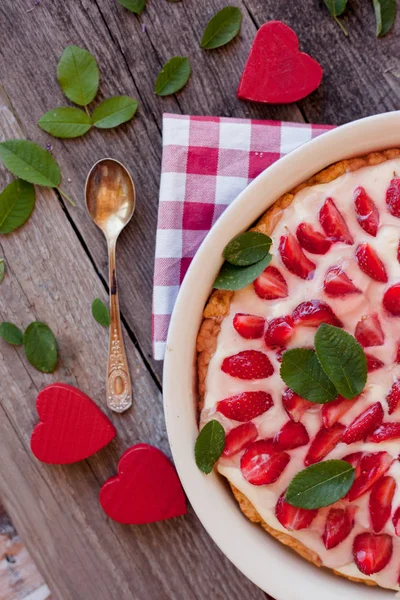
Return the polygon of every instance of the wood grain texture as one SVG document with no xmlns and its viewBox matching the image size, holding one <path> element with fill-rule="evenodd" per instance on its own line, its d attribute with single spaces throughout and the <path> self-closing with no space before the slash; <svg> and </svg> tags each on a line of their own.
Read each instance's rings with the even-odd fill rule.
<svg viewBox="0 0 400 600">
<path fill-rule="evenodd" d="M 138 196 L 136 216 L 119 241 L 119 274 L 122 312 L 136 403 L 128 418 L 112 416 L 121 435 L 111 446 L 86 462 L 70 467 L 46 467 L 37 463 L 28 451 L 28 440 L 36 419 L 34 399 L 39 389 L 55 379 L 33 371 L 19 350 L 1 344 L 0 445 L 3 460 L 0 472 L 0 493 L 54 592 L 62 600 L 125 598 L 184 599 L 265 597 L 222 557 L 192 514 L 175 522 L 129 529 L 106 521 L 97 504 L 97 489 L 115 471 L 118 457 L 130 444 L 144 440 L 168 450 L 160 396 L 161 365 L 151 359 L 151 295 L 161 150 L 162 112 L 172 112 L 337 123 L 400 107 L 399 18 L 392 34 L 376 41 L 372 3 L 353 0 L 343 20 L 351 35 L 346 39 L 329 15 L 322 0 L 304 0 L 301 5 L 285 0 L 232 0 L 243 12 L 241 35 L 226 47 L 206 53 L 197 46 L 204 28 L 212 14 L 227 4 L 225 0 L 171 2 L 151 0 L 140 18 L 125 10 L 114 0 L 76 0 L 72 3 L 43 0 L 30 12 L 34 0 L 3 0 L 0 5 L 0 77 L 27 137 L 43 144 L 50 143 L 63 171 L 63 188 L 77 199 L 78 209 L 63 206 L 51 192 L 38 193 L 38 206 L 30 222 L 18 234 L 0 237 L 0 251 L 8 261 L 8 274 L 1 287 L 0 316 L 24 326 L 37 317 L 46 320 L 56 332 L 63 359 L 56 376 L 80 387 L 101 404 L 104 400 L 104 369 L 108 336 L 90 317 L 90 304 L 95 295 L 106 299 L 107 257 L 103 237 L 85 213 L 83 198 L 85 176 L 94 162 L 107 155 L 123 161 L 134 174 Z M 293 27 L 299 37 L 301 48 L 322 63 L 325 73 L 321 88 L 297 105 L 266 106 L 240 102 L 236 97 L 236 88 L 257 27 L 269 19 L 279 19 Z M 102 73 L 99 99 L 123 93 L 137 98 L 140 106 L 134 121 L 113 131 L 92 131 L 83 138 L 71 141 L 55 140 L 36 127 L 36 121 L 50 108 L 69 104 L 59 89 L 55 74 L 57 60 L 68 43 L 84 46 L 96 56 Z M 176 54 L 188 55 L 194 72 L 187 87 L 175 97 L 158 98 L 153 91 L 155 78 L 165 60 Z M 22 133 L 3 100 L 0 104 L 0 135 L 6 139 Z M 8 174 L 0 172 L 1 186 L 8 182 Z"/>
<path fill-rule="evenodd" d="M 0 254 L 6 259 L 8 272 L 1 286 L 0 319 L 14 322 L 23 328 L 33 320 L 42 319 L 51 327 L 59 344 L 60 361 L 55 376 L 38 372 L 29 365 L 21 348 L 1 343 L 0 379 L 3 383 L 0 398 L 0 452 L 2 459 L 0 474 L 0 493 L 5 505 L 57 600 L 161 599 L 194 598 L 241 598 L 243 594 L 255 600 L 265 596 L 233 567 L 215 547 L 193 513 L 170 521 L 137 527 L 126 527 L 108 520 L 97 501 L 101 484 L 115 474 L 119 457 L 134 442 L 147 441 L 168 452 L 160 392 L 126 331 L 128 361 L 130 365 L 135 403 L 127 415 L 108 414 L 118 430 L 118 436 L 110 445 L 86 461 L 68 466 L 49 466 L 36 461 L 29 449 L 30 434 L 37 421 L 35 399 L 39 389 L 58 378 L 85 391 L 105 409 L 105 370 L 107 354 L 108 332 L 94 321 L 91 314 L 91 303 L 95 296 L 105 297 L 101 283 L 87 255 L 83 252 L 61 205 L 52 191 L 37 189 L 37 207 L 28 223 L 17 232 L 0 238 Z M 2 98 L 0 102 L 0 140 L 21 136 L 23 132 Z M 10 178 L 4 169 L 0 169 L 0 186 L 5 185 Z"/>
</svg>

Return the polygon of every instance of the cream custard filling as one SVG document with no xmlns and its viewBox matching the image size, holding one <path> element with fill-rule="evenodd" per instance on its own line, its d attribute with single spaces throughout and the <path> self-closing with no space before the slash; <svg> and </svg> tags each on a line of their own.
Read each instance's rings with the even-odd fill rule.
<svg viewBox="0 0 400 600">
<path fill-rule="evenodd" d="M 400 282 L 400 266 L 397 257 L 400 234 L 400 220 L 388 212 L 385 200 L 386 191 L 394 173 L 400 174 L 400 159 L 393 159 L 376 166 L 369 166 L 341 176 L 329 183 L 307 187 L 297 193 L 291 205 L 284 212 L 272 235 L 273 243 L 271 251 L 274 256 L 271 264 L 279 269 L 287 281 L 289 292 L 287 299 L 263 300 L 256 295 L 252 285 L 234 294 L 228 315 L 224 318 L 218 338 L 217 348 L 208 366 L 204 407 L 201 417 L 201 425 L 212 418 L 218 418 L 227 432 L 238 424 L 215 411 L 216 402 L 244 391 L 263 390 L 272 394 L 274 406 L 267 412 L 253 420 L 258 429 L 260 439 L 273 436 L 289 419 L 281 401 L 282 393 L 286 387 L 279 374 L 280 365 L 275 351 L 267 348 L 263 340 L 245 340 L 235 330 L 232 323 L 234 315 L 239 312 L 257 315 L 270 319 L 290 314 L 297 305 L 306 300 L 321 299 L 328 303 L 349 333 L 354 334 L 355 326 L 363 315 L 377 313 L 385 336 L 384 345 L 365 350 L 385 362 L 385 367 L 368 374 L 367 386 L 362 395 L 340 420 L 346 426 L 372 403 L 380 401 L 385 413 L 384 421 L 400 421 L 400 411 L 389 416 L 385 399 L 394 381 L 400 377 L 400 365 L 395 363 L 397 343 L 400 339 L 400 319 L 388 315 L 383 308 L 382 299 L 384 291 L 393 284 Z M 383 587 L 399 590 L 398 579 L 400 568 L 400 538 L 396 536 L 390 517 L 381 533 L 391 534 L 393 541 L 393 555 L 388 565 L 381 572 L 368 576 L 362 574 L 353 561 L 352 546 L 354 537 L 362 531 L 371 530 L 368 505 L 369 493 L 365 494 L 351 504 L 357 507 L 354 527 L 350 535 L 334 549 L 326 550 L 321 538 L 329 508 L 320 509 L 317 517 L 307 529 L 288 532 L 275 517 L 276 502 L 295 474 L 304 468 L 303 461 L 309 445 L 288 451 L 292 458 L 278 481 L 271 485 L 255 486 L 245 481 L 240 470 L 240 459 L 242 452 L 230 459 L 220 458 L 217 469 L 249 499 L 266 523 L 275 529 L 289 534 L 317 553 L 324 565 L 349 576 L 373 580 Z M 313 279 L 305 281 L 290 273 L 283 265 L 278 252 L 279 238 L 289 230 L 294 234 L 298 225 L 305 221 L 321 232 L 318 216 L 320 209 L 327 197 L 332 198 L 345 219 L 354 239 L 354 244 L 334 243 L 325 255 L 306 254 L 317 265 Z M 241 380 L 223 373 L 220 368 L 223 358 L 247 349 L 261 350 L 267 353 L 274 367 L 274 374 L 269 378 L 258 380 Z M 353 193 L 357 186 L 363 186 L 378 208 L 380 220 L 377 237 L 370 236 L 358 224 L 354 208 Z M 375 282 L 359 269 L 354 255 L 357 244 L 366 242 L 375 249 L 385 266 L 389 280 L 387 284 Z M 323 290 L 325 272 L 332 266 L 341 266 L 353 282 L 364 293 L 341 297 L 328 297 Z M 400 449 L 400 439 L 378 443 L 357 442 L 349 445 L 340 442 L 325 459 L 339 458 L 356 451 L 376 452 L 384 450 L 397 459 Z M 305 412 L 301 420 L 306 428 L 311 441 L 321 426 L 320 405 L 315 405 L 315 409 Z M 287 348 L 312 346 L 316 328 L 298 327 Z M 396 459 L 387 473 L 395 478 L 397 485 L 392 507 L 393 513 L 400 504 L 400 463 Z"/>
</svg>

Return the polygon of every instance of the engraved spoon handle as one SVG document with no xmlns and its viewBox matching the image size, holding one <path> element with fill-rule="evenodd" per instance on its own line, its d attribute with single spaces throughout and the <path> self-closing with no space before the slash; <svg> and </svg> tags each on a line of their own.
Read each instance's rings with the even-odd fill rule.
<svg viewBox="0 0 400 600">
<path fill-rule="evenodd" d="M 123 412 L 131 406 L 132 402 L 132 395 L 131 384 L 123 339 L 120 317 L 117 283 L 116 268 L 116 240 L 110 240 L 108 244 L 109 260 L 110 313 L 110 327 L 109 350 L 107 374 L 107 403 L 110 409 L 119 413 Z"/>
</svg>

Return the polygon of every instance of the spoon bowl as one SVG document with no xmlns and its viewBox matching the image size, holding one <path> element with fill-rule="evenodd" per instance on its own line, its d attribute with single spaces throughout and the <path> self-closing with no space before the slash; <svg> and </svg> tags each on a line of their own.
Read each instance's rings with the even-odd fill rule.
<svg viewBox="0 0 400 600">
<path fill-rule="evenodd" d="M 86 203 L 88 211 L 92 219 L 103 232 L 107 239 L 116 239 L 122 230 L 131 219 L 135 209 L 136 201 L 135 187 L 131 175 L 124 166 L 117 160 L 107 158 L 99 161 L 93 166 L 87 178 L 85 190 Z"/>
<path fill-rule="evenodd" d="M 135 209 L 136 197 L 134 183 L 127 169 L 119 162 L 113 159 L 107 158 L 99 161 L 93 166 L 87 177 L 85 189 L 85 194 L 87 209 L 93 221 L 103 232 L 107 240 L 109 259 L 110 319 L 110 330 L 107 381 L 107 403 L 110 409 L 120 413 L 128 409 L 132 403 L 131 384 L 123 340 L 119 306 L 116 270 L 116 243 L 118 236 L 131 219 Z"/>
</svg>

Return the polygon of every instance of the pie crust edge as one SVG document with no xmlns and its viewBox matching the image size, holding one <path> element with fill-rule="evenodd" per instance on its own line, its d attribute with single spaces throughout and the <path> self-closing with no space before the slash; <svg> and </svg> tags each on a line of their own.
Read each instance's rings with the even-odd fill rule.
<svg viewBox="0 0 400 600">
<path fill-rule="evenodd" d="M 262 216 L 251 230 L 270 235 L 281 218 L 285 209 L 291 204 L 296 194 L 305 187 L 319 184 L 328 183 L 348 172 L 352 172 L 364 167 L 377 165 L 388 160 L 400 157 L 400 149 L 390 149 L 371 153 L 363 157 L 353 158 L 340 161 L 324 169 L 279 198 Z M 214 290 L 208 300 L 203 313 L 203 319 L 197 338 L 197 375 L 199 408 L 200 412 L 203 407 L 206 388 L 205 384 L 209 363 L 217 347 L 217 340 L 223 319 L 228 313 L 234 292 L 223 290 Z M 250 521 L 260 524 L 268 533 L 285 545 L 289 547 L 310 562 L 319 567 L 323 566 L 320 556 L 289 534 L 274 529 L 265 522 L 247 497 L 229 482 L 229 484 L 241 510 Z M 376 581 L 351 577 L 331 569 L 336 574 L 352 581 L 363 583 L 370 586 L 377 586 Z"/>
</svg>

